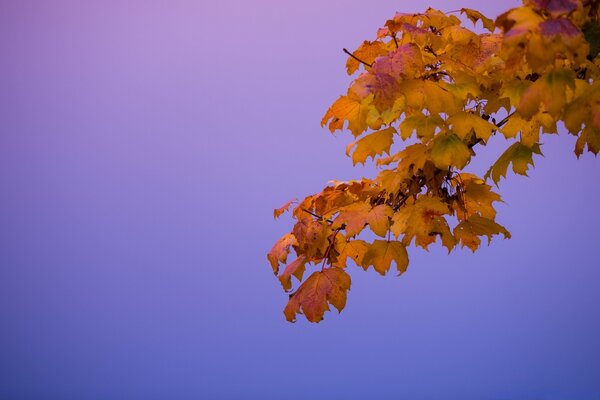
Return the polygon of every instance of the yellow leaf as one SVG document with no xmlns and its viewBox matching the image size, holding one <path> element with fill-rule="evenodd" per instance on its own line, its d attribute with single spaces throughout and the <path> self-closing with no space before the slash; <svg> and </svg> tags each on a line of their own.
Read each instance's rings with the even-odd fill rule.
<svg viewBox="0 0 600 400">
<path fill-rule="evenodd" d="M 491 203 L 501 201 L 501 197 L 496 193 L 491 191 L 491 186 L 486 184 L 476 176 L 471 174 L 461 173 L 459 180 L 462 187 L 462 198 L 461 210 L 458 214 L 459 219 L 466 219 L 475 214 L 479 214 L 484 217 L 494 219 L 496 215 L 496 211 Z"/>
<path fill-rule="evenodd" d="M 389 227 L 389 218 L 393 215 L 393 211 L 391 207 L 385 204 L 381 204 L 374 207 L 370 210 L 367 216 L 367 221 L 369 225 L 371 230 L 378 236 L 383 237 L 387 234 Z"/>
<path fill-rule="evenodd" d="M 369 246 L 365 241 L 361 240 L 343 240 L 337 247 L 339 254 L 337 258 L 337 266 L 342 267 L 346 267 L 347 263 L 347 258 L 351 258 L 353 262 L 360 266 L 362 264 L 363 258 Z"/>
<path fill-rule="evenodd" d="M 405 118 L 399 127 L 402 139 L 405 140 L 409 138 L 415 130 L 418 138 L 427 140 L 433 137 L 439 127 L 444 125 L 444 122 L 439 115 L 425 115 L 419 111 Z"/>
<path fill-rule="evenodd" d="M 468 29 L 464 28 L 460 26 L 452 26 L 445 29 L 442 33 L 442 38 L 449 42 L 455 46 L 461 46 L 467 45 L 470 43 L 480 44 L 480 37 L 476 34 Z"/>
<path fill-rule="evenodd" d="M 381 111 L 381 119 L 383 123 L 388 125 L 399 118 L 406 106 L 406 100 L 405 96 L 401 95 L 400 97 L 395 98 L 392 108 L 388 108 Z"/>
<path fill-rule="evenodd" d="M 505 239 L 511 237 L 510 233 L 502 226 L 498 224 L 491 219 L 477 215 L 473 215 L 468 219 L 461 222 L 454 228 L 454 235 L 462 247 L 468 247 L 474 252 L 480 246 L 481 240 L 478 236 L 487 236 L 489 244 L 493 235 L 502 234 Z"/>
<path fill-rule="evenodd" d="M 321 271 L 316 271 L 302 284 L 294 294 L 290 296 L 290 299 L 284 310 L 284 314 L 289 322 L 295 322 L 297 313 L 303 313 L 309 322 L 318 322 L 322 320 L 325 311 L 329 310 L 329 304 L 333 305 L 339 312 L 345 307 L 347 295 L 347 291 L 350 289 L 351 283 L 350 276 L 342 269 L 335 267 L 331 267 Z"/>
<path fill-rule="evenodd" d="M 388 153 L 393 142 L 393 136 L 396 131 L 396 129 L 392 127 L 388 127 L 388 128 L 369 134 L 356 142 L 356 148 L 352 155 L 353 164 L 362 163 L 364 164 L 368 157 L 372 157 L 374 159 L 376 155 L 379 155 L 384 153 Z"/>
<path fill-rule="evenodd" d="M 600 131 L 594 127 L 590 126 L 586 126 L 581 133 L 576 143 L 575 149 L 575 153 L 578 158 L 582 154 L 585 147 L 587 146 L 588 151 L 589 151 L 596 155 L 600 152 Z"/>
<path fill-rule="evenodd" d="M 542 155 L 539 144 L 535 144 L 530 147 L 517 142 L 508 148 L 492 166 L 487 172 L 484 177 L 485 179 L 492 178 L 493 182 L 497 185 L 501 177 L 506 177 L 506 174 L 509 164 L 512 163 L 512 168 L 515 173 L 525 176 L 530 164 L 532 166 L 534 165 L 532 157 L 533 153 Z"/>
<path fill-rule="evenodd" d="M 463 169 L 469 161 L 471 156 L 471 152 L 465 143 L 455 134 L 451 133 L 447 134 L 438 135 L 435 140 L 431 152 L 431 159 L 437 168 L 444 169 L 453 166 L 457 167 L 459 169 Z"/>
<path fill-rule="evenodd" d="M 447 89 L 452 92 L 455 97 L 460 101 L 464 102 L 478 98 L 481 94 L 481 90 L 478 82 L 476 77 L 462 70 L 454 73 L 454 82 L 451 84 L 446 86 Z"/>
<path fill-rule="evenodd" d="M 331 132 L 343 128 L 344 121 L 348 121 L 348 127 L 354 136 L 358 136 L 368 128 L 367 118 L 371 112 L 376 112 L 373 102 L 373 95 L 369 95 L 362 100 L 355 94 L 349 93 L 349 96 L 342 96 L 336 100 L 328 110 L 321 122 L 321 126 L 326 125 L 329 121 L 329 128 Z"/>
<path fill-rule="evenodd" d="M 410 175 L 411 176 L 407 170 L 382 170 L 377 177 L 377 181 L 380 182 L 382 188 L 389 193 L 397 193 L 401 188 L 406 187 L 406 181 L 410 179 Z"/>
<path fill-rule="evenodd" d="M 468 135 L 472 132 L 479 138 L 487 142 L 492 133 L 497 127 L 493 124 L 482 118 L 482 116 L 468 112 L 462 111 L 453 115 L 448 119 L 448 123 L 452 125 L 452 132 L 456 134 L 462 140 L 468 139 Z"/>
<path fill-rule="evenodd" d="M 403 235 L 402 242 L 407 247 L 415 237 L 415 244 L 425 249 L 436 240 L 436 236 L 440 235 L 443 245 L 447 247 L 449 252 L 454 246 L 454 239 L 451 234 L 447 223 L 443 215 L 450 213 L 448 205 L 438 197 L 422 195 L 418 197 L 416 201 L 406 203 L 396 212 L 392 218 L 393 223 L 391 229 L 396 237 Z"/>
<path fill-rule="evenodd" d="M 546 111 L 554 117 L 558 117 L 566 104 L 567 88 L 575 90 L 575 75 L 573 71 L 564 69 L 560 69 L 549 72 L 541 77 L 524 91 L 517 109 L 518 113 L 525 118 L 528 119 L 537 113 L 542 103 Z"/>
<path fill-rule="evenodd" d="M 423 101 L 424 107 L 430 111 L 432 115 L 443 113 L 448 115 L 457 112 L 462 108 L 462 103 L 453 94 L 448 88 L 449 85 L 444 82 L 435 82 L 427 80 L 423 82 L 423 94 L 424 98 Z"/>
<path fill-rule="evenodd" d="M 364 256 L 362 265 L 365 269 L 372 265 L 376 271 L 382 275 L 384 275 L 390 268 L 392 261 L 395 262 L 399 275 L 406 271 L 409 261 L 405 246 L 400 241 L 395 241 L 375 240 L 369 247 Z"/>
<path fill-rule="evenodd" d="M 402 151 L 397 154 L 401 160 L 398 166 L 398 170 L 403 171 L 408 171 L 412 166 L 415 170 L 422 169 L 426 162 L 429 158 L 429 149 L 425 144 L 417 143 L 412 145 L 408 146 Z"/>
<path fill-rule="evenodd" d="M 467 18 L 472 21 L 475 26 L 478 20 L 481 20 L 483 27 L 491 32 L 493 32 L 495 28 L 493 20 L 484 16 L 481 12 L 472 9 L 466 8 L 461 8 L 460 12 L 466 14 Z"/>
<path fill-rule="evenodd" d="M 504 82 L 500 90 L 499 96 L 502 98 L 508 98 L 511 106 L 516 108 L 520 104 L 523 93 L 532 85 L 532 82 L 528 80 L 515 79 Z"/>
<path fill-rule="evenodd" d="M 541 126 L 538 118 L 539 114 L 527 120 L 520 117 L 516 114 L 509 117 L 508 121 L 500 130 L 506 138 L 515 138 L 519 132 L 521 135 L 521 143 L 530 147 L 539 141 L 539 134 Z"/>
</svg>

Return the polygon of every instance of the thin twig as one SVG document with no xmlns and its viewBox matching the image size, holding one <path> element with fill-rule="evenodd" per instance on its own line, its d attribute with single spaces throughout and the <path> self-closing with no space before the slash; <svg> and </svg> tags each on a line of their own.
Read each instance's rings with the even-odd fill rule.
<svg viewBox="0 0 600 400">
<path fill-rule="evenodd" d="M 324 217 L 310 211 L 304 208 L 302 208 L 302 212 L 303 211 L 315 217 L 320 220 L 323 220 L 331 224 L 333 223 L 333 221 L 329 219 L 324 218 Z"/>
<path fill-rule="evenodd" d="M 345 48 L 343 48 L 343 51 L 351 57 L 358 61 L 359 62 L 370 68 L 372 67 L 372 64 L 367 63 L 364 61 L 360 59 L 354 55 L 349 51 Z"/>
<path fill-rule="evenodd" d="M 516 110 L 508 115 L 498 123 L 495 125 L 500 128 L 501 127 L 509 121 L 509 118 L 513 116 L 516 112 Z"/>
</svg>

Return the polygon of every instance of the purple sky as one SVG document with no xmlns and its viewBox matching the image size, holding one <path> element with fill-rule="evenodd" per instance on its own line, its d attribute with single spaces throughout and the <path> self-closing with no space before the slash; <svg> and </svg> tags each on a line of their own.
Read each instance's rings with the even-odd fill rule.
<svg viewBox="0 0 600 400">
<path fill-rule="evenodd" d="M 264 256 L 277 238 L 291 228 L 290 219 L 272 220 L 272 210 L 290 199 L 317 192 L 330 180 L 373 176 L 373 167 L 355 168 L 344 153 L 350 134 L 331 135 L 318 124 L 328 105 L 348 87 L 341 47 L 355 48 L 397 11 L 422 11 L 428 4 L 446 11 L 472 6 L 493 17 L 518 2 L 438 1 L 428 3 L 393 1 L 201 1 L 192 2 L 0 1 L 0 399 L 368 399 L 600 399 L 600 266 L 598 250 L 600 160 L 588 154 L 576 161 L 572 136 L 544 137 L 543 152 L 529 178 L 510 176 L 499 188 L 506 203 L 499 206 L 498 220 L 513 233 L 513 240 L 498 240 L 475 254 L 460 250 L 449 256 L 437 245 L 428 253 L 411 247 L 409 271 L 400 278 L 349 268 L 353 281 L 346 310 L 341 314 L 327 313 L 322 324 L 287 323 L 281 313 L 287 299 Z M 480 174 L 506 145 L 501 141 L 493 142 L 469 169 Z"/>
</svg>

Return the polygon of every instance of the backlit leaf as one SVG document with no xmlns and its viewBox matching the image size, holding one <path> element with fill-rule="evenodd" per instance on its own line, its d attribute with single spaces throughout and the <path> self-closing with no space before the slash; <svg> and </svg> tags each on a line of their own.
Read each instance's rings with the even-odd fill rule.
<svg viewBox="0 0 600 400">
<path fill-rule="evenodd" d="M 368 157 L 372 157 L 374 159 L 376 155 L 379 155 L 384 153 L 388 153 L 393 142 L 393 136 L 396 131 L 394 127 L 391 127 L 369 134 L 356 142 L 356 147 L 352 155 L 352 159 L 354 164 L 360 163 L 364 164 Z"/>
<path fill-rule="evenodd" d="M 465 143 L 455 134 L 451 133 L 447 133 L 437 137 L 433 145 L 431 152 L 431 158 L 437 167 L 442 169 L 450 167 L 456 167 L 460 169 L 464 168 L 469 161 L 471 156 L 471 152 Z"/>
<path fill-rule="evenodd" d="M 405 246 L 401 242 L 397 241 L 375 240 L 370 246 L 364 256 L 362 265 L 365 269 L 372 265 L 376 271 L 382 275 L 384 275 L 390 268 L 392 261 L 396 264 L 397 271 L 400 275 L 405 272 L 409 263 L 408 256 Z"/>
<path fill-rule="evenodd" d="M 340 313 L 345 306 L 346 302 L 347 292 L 350 288 L 351 282 L 350 276 L 342 269 L 335 267 L 331 267 L 320 271 L 316 271 L 304 282 L 300 286 L 296 292 L 290 296 L 290 299 L 284 310 L 284 314 L 289 322 L 295 322 L 297 313 L 303 313 L 310 322 L 318 322 L 322 320 L 325 312 L 329 310 L 329 304 L 333 305 Z"/>
<path fill-rule="evenodd" d="M 502 177 L 506 177 L 508 167 L 512 162 L 512 168 L 515 173 L 526 176 L 530 165 L 534 165 L 532 157 L 534 153 L 540 155 L 542 154 L 539 145 L 535 144 L 530 147 L 517 142 L 508 148 L 492 166 L 485 175 L 485 179 L 491 177 L 496 186 Z"/>
<path fill-rule="evenodd" d="M 474 26 L 479 19 L 482 23 L 484 28 L 492 32 L 493 32 L 495 28 L 493 20 L 486 17 L 479 11 L 467 8 L 461 8 L 461 13 L 463 13 L 473 22 Z"/>
<path fill-rule="evenodd" d="M 339 253 L 337 260 L 337 265 L 341 267 L 346 267 L 347 259 L 349 258 L 358 265 L 362 264 L 364 256 L 369 247 L 368 243 L 362 240 L 343 240 L 339 245 L 338 249 Z"/>
<path fill-rule="evenodd" d="M 376 42 L 367 41 L 365 40 L 359 47 L 359 48 L 352 53 L 357 58 L 368 64 L 372 65 L 375 59 L 380 56 L 387 54 L 388 50 L 383 42 L 375 41 Z M 354 58 L 353 57 L 349 57 L 346 63 L 346 67 L 348 75 L 352 75 L 360 67 L 361 63 Z"/>
<path fill-rule="evenodd" d="M 454 229 L 454 235 L 462 247 L 467 247 L 474 252 L 480 246 L 481 242 L 480 236 L 486 236 L 489 244 L 493 235 L 502 234 L 506 238 L 510 238 L 511 236 L 509 232 L 502 226 L 498 224 L 491 219 L 477 215 L 473 215 L 468 219 L 460 222 Z"/>
<path fill-rule="evenodd" d="M 301 282 L 305 268 L 306 260 L 304 256 L 301 256 L 286 266 L 283 272 L 278 277 L 285 291 L 290 291 L 292 286 L 291 281 L 291 275 L 295 276 Z"/>
<path fill-rule="evenodd" d="M 449 251 L 454 247 L 454 239 L 451 234 L 447 223 L 443 215 L 449 214 L 449 206 L 437 197 L 427 196 L 419 196 L 416 201 L 408 203 L 397 212 L 393 217 L 392 231 L 396 237 L 403 235 L 402 242 L 407 247 L 415 237 L 415 244 L 427 249 L 429 244 L 435 242 L 437 234 L 441 236 L 443 245 L 447 247 Z"/>
<path fill-rule="evenodd" d="M 463 111 L 453 115 L 448 119 L 448 123 L 452 125 L 451 129 L 459 138 L 464 140 L 468 138 L 468 136 L 472 131 L 476 137 L 487 141 L 491 135 L 493 130 L 497 128 L 495 125 L 485 120 L 479 115 Z"/>
</svg>

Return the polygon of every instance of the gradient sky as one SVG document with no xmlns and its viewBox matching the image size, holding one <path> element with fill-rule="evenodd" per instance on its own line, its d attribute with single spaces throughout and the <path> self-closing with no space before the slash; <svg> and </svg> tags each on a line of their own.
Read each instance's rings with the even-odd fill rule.
<svg viewBox="0 0 600 400">
<path fill-rule="evenodd" d="M 430 5 L 446 11 L 472 6 L 493 17 L 518 2 L 452 1 L 267 1 L 0 1 L 0 388 L 1 399 L 600 399 L 600 263 L 598 254 L 600 160 L 588 154 L 575 159 L 573 136 L 544 137 L 543 152 L 529 178 L 511 176 L 500 185 L 505 204 L 498 205 L 499 219 L 513 234 L 512 240 L 498 240 L 474 254 L 460 249 L 449 256 L 437 245 L 428 253 L 411 247 L 409 271 L 400 278 L 350 268 L 353 284 L 344 313 L 327 313 L 322 324 L 287 323 L 281 313 L 287 299 L 264 256 L 276 239 L 291 228 L 290 219 L 272 220 L 272 209 L 291 199 L 319 191 L 328 181 L 373 176 L 373 167 L 353 168 L 344 151 L 350 134 L 331 135 L 318 125 L 326 108 L 348 86 L 341 47 L 355 48 L 397 11 L 417 12 Z M 502 150 L 502 141 L 490 145 L 469 169 L 480 174 Z"/>
</svg>

